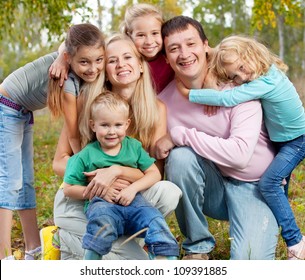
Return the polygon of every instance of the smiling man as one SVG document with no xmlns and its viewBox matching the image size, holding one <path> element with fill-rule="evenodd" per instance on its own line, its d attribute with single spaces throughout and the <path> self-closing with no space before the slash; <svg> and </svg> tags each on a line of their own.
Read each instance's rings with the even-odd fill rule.
<svg viewBox="0 0 305 280">
<path fill-rule="evenodd" d="M 259 192 L 257 185 L 260 178 L 274 157 L 274 152 L 262 121 L 262 109 L 259 101 L 253 101 L 241 104 L 232 108 L 220 108 L 215 116 L 210 117 L 204 114 L 202 105 L 189 102 L 178 90 L 174 79 L 158 96 L 167 105 L 168 129 L 169 133 L 158 141 L 158 149 L 157 154 L 159 158 L 167 158 L 166 170 L 167 178 L 181 188 L 183 195 L 176 210 L 176 215 L 181 231 L 186 237 L 182 245 L 185 252 L 184 259 L 208 259 L 210 253 L 215 246 L 215 239 L 209 231 L 206 215 L 215 219 L 228 220 L 230 224 L 231 259 L 274 259 L 278 233 L 278 228 L 275 218 Z M 178 79 L 188 88 L 198 89 L 203 87 L 205 79 L 208 74 L 208 54 L 210 50 L 207 39 L 199 22 L 188 17 L 180 16 L 171 19 L 162 26 L 162 34 L 166 56 Z"/>
</svg>

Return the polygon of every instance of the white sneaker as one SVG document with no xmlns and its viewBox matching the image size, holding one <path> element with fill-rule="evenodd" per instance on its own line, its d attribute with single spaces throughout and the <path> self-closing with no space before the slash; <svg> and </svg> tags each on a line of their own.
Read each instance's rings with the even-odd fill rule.
<svg viewBox="0 0 305 280">
<path fill-rule="evenodd" d="M 16 260 L 14 256 L 15 255 L 11 255 L 6 257 L 2 259 L 1 258 L 1 262 L 3 260 Z"/>
<path fill-rule="evenodd" d="M 24 260 L 37 260 L 41 259 L 41 255 L 42 251 L 41 246 L 38 247 L 30 251 L 25 251 L 25 255 Z"/>
<path fill-rule="evenodd" d="M 305 237 L 304 235 L 302 239 L 298 244 L 288 247 L 288 260 L 305 260 Z"/>
</svg>

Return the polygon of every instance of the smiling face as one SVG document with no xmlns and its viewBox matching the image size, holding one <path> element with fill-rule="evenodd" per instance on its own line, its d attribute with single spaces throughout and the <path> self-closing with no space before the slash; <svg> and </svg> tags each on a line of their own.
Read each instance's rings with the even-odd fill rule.
<svg viewBox="0 0 305 280">
<path fill-rule="evenodd" d="M 224 68 L 226 72 L 226 74 L 229 80 L 234 81 L 232 82 L 236 85 L 240 85 L 251 81 L 254 79 L 254 74 L 249 68 L 247 64 L 242 61 L 238 55 L 234 54 L 232 54 L 231 59 L 233 62 L 229 64 L 229 63 L 223 65 Z"/>
<path fill-rule="evenodd" d="M 138 50 L 145 58 L 145 59 L 149 61 L 154 59 L 161 50 L 162 48 L 161 25 L 163 24 L 153 15 L 146 15 L 146 16 L 135 18 L 132 23 L 132 31 L 130 35 L 136 46 Z"/>
<path fill-rule="evenodd" d="M 142 70 L 143 72 L 142 66 L 139 60 L 130 44 L 127 40 L 119 40 L 110 43 L 106 49 L 106 71 L 107 77 L 113 88 L 118 89 L 123 88 L 127 86 L 134 87 L 140 77 Z"/>
<path fill-rule="evenodd" d="M 126 132 L 130 123 L 130 119 L 128 118 L 128 114 L 123 110 L 111 110 L 105 106 L 101 106 L 100 109 L 96 112 L 93 120 L 90 120 L 90 126 L 93 132 L 95 132 L 97 140 L 98 140 L 104 152 L 112 153 L 112 152 L 116 153 L 120 151 L 121 144 L 123 140 L 126 135 Z"/>
<path fill-rule="evenodd" d="M 178 77 L 183 81 L 185 85 L 194 80 L 200 80 L 202 86 L 202 84 L 207 72 L 207 61 L 206 54 L 208 50 L 208 44 L 207 39 L 204 43 L 199 35 L 198 31 L 191 25 L 188 25 L 187 29 L 180 31 L 175 32 L 164 38 L 164 43 L 166 54 L 167 59 L 173 69 Z"/>
<path fill-rule="evenodd" d="M 78 50 L 73 57 L 72 57 L 66 53 L 66 57 L 69 64 L 71 68 L 75 73 L 78 76 L 83 80 L 90 83 L 95 81 L 104 68 L 104 48 L 95 46 L 81 46 Z"/>
</svg>

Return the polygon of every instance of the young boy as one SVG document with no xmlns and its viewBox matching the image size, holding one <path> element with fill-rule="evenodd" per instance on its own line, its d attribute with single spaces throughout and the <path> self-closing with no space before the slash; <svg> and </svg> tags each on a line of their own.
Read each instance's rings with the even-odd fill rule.
<svg viewBox="0 0 305 280">
<path fill-rule="evenodd" d="M 140 142 L 125 135 L 130 124 L 129 113 L 129 104 L 117 94 L 106 92 L 98 96 L 91 105 L 90 128 L 95 135 L 96 140 L 86 145 L 83 150 L 69 159 L 64 178 L 64 195 L 76 199 L 82 199 L 84 190 L 87 184 L 87 179 L 83 172 L 89 172 L 98 168 L 107 168 L 114 165 L 127 166 L 140 169 L 145 175 L 120 191 L 113 200 L 117 203 L 110 203 L 100 197 L 96 196 L 85 205 L 85 212 L 88 220 L 87 231 L 83 238 L 83 247 L 85 251 L 84 259 L 100 259 L 111 250 L 112 242 L 122 235 L 132 235 L 142 230 L 148 249 L 150 259 L 177 259 L 179 252 L 177 242 L 171 233 L 161 213 L 147 202 L 140 193 L 160 180 L 161 176 L 154 161 L 142 147 Z"/>
</svg>

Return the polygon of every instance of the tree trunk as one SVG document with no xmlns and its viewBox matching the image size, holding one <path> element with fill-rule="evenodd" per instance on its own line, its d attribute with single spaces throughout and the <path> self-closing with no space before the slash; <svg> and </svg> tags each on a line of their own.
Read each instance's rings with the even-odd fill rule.
<svg viewBox="0 0 305 280">
<path fill-rule="evenodd" d="M 285 51 L 284 40 L 284 20 L 283 16 L 279 15 L 277 16 L 277 20 L 279 43 L 279 58 L 282 60 L 284 60 Z"/>
<path fill-rule="evenodd" d="M 103 27 L 102 22 L 102 9 L 104 8 L 102 8 L 100 0 L 97 0 L 97 23 L 100 30 L 102 30 Z"/>
<path fill-rule="evenodd" d="M 302 71 L 305 71 L 305 56 L 303 52 L 302 57 L 302 65 L 301 63 L 302 67 Z M 303 46 L 302 46 L 305 53 L 305 27 L 303 27 Z M 305 3 L 304 6 L 304 16 L 303 14 L 304 18 L 304 23 L 305 21 Z"/>
</svg>

